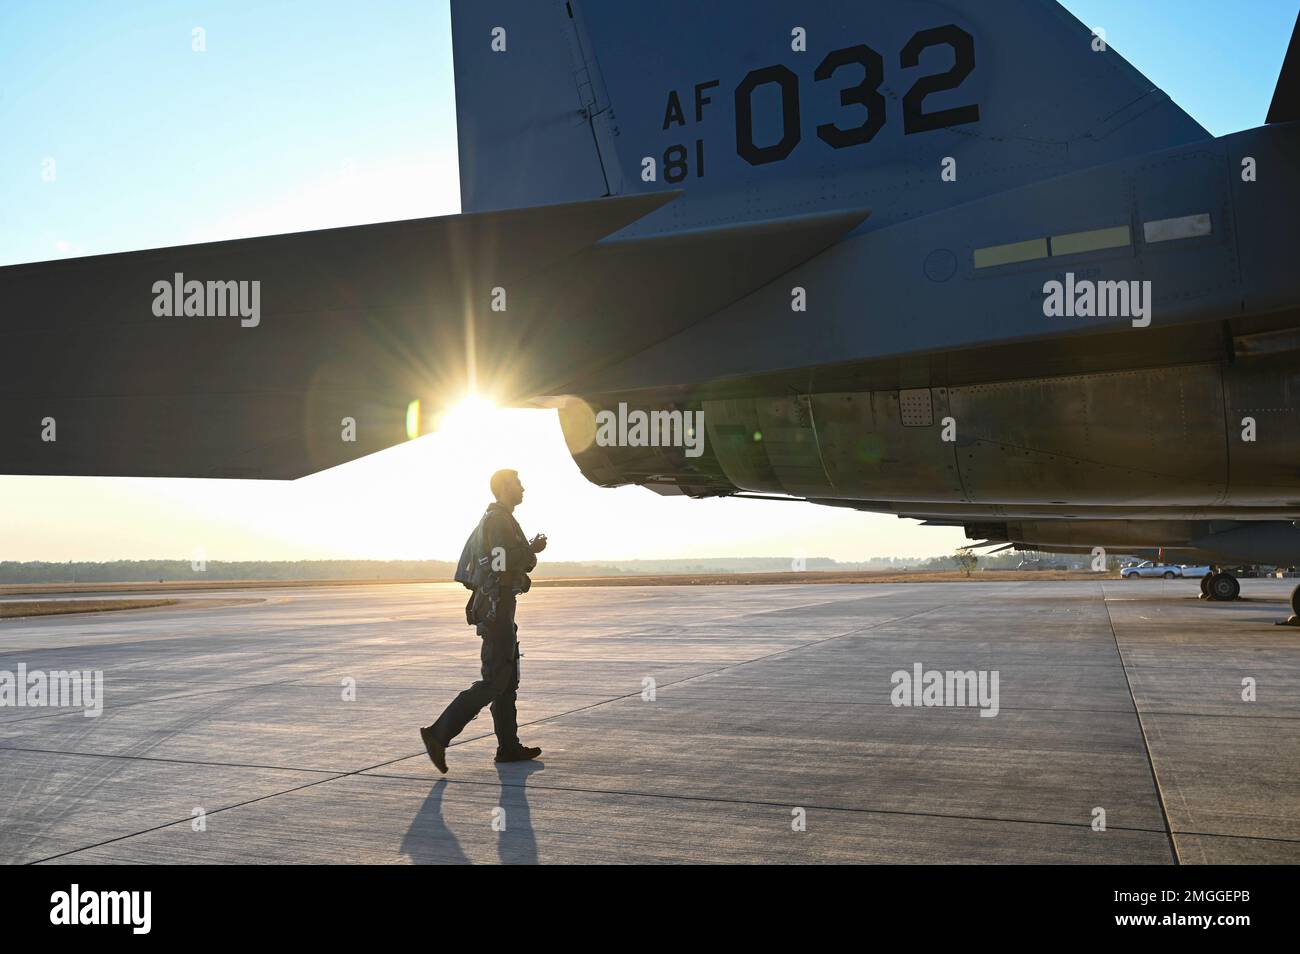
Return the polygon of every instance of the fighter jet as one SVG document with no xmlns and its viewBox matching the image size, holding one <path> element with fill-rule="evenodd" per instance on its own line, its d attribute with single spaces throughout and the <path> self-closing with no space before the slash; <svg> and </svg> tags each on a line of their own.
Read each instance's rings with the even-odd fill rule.
<svg viewBox="0 0 1300 954">
<path fill-rule="evenodd" d="M 1085 24 L 1051 0 L 807 0 L 665 0 L 649 6 L 610 0 L 452 0 L 462 214 L 0 268 L 0 473 L 294 479 L 421 435 L 435 412 L 473 389 L 504 404 L 558 407 L 572 456 L 590 481 L 697 498 L 734 495 L 805 501 L 964 527 L 970 538 L 1058 551 L 1157 549 L 1216 564 L 1206 595 L 1235 599 L 1234 563 L 1300 564 L 1300 292 L 1295 225 L 1300 215 L 1300 43 L 1293 37 L 1265 126 L 1216 139 Z"/>
</svg>

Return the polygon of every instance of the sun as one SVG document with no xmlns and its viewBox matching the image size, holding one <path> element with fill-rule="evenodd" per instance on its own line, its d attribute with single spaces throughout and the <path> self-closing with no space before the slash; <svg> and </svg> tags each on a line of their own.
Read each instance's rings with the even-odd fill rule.
<svg viewBox="0 0 1300 954">
<path fill-rule="evenodd" d="M 446 436 L 465 436 L 480 433 L 500 417 L 503 411 L 491 398 L 472 393 L 455 403 L 427 415 L 421 399 L 411 400 L 406 411 L 406 430 L 408 439 L 413 440 L 424 435 L 436 433 Z"/>
<path fill-rule="evenodd" d="M 446 436 L 476 434 L 491 426 L 499 416 L 499 409 L 492 399 L 478 394 L 469 394 L 437 415 L 435 419 L 435 431 Z"/>
</svg>

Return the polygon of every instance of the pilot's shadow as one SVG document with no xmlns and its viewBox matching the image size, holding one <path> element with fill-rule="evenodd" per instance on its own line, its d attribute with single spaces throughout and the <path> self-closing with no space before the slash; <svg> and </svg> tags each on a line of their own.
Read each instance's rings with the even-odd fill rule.
<svg viewBox="0 0 1300 954">
<path fill-rule="evenodd" d="M 499 861 L 504 864 L 536 864 L 538 860 L 536 843 L 527 796 L 527 780 L 530 775 L 544 769 L 544 763 L 534 760 L 524 762 L 508 763 L 498 763 L 496 767 L 500 783 L 499 806 L 504 810 L 505 829 L 497 832 Z"/>
<path fill-rule="evenodd" d="M 505 864 L 537 864 L 538 857 L 526 787 L 528 776 L 544 768 L 544 764 L 536 761 L 496 764 L 500 787 L 497 807 L 504 812 L 504 829 L 498 831 L 488 825 L 501 814 L 495 811 L 483 821 L 484 827 L 497 838 L 498 859 Z M 400 851 L 416 864 L 471 864 L 456 836 L 444 820 L 443 801 L 449 788 L 448 780 L 443 778 L 436 781 L 404 835 Z"/>
<path fill-rule="evenodd" d="M 442 802 L 448 787 L 447 779 L 439 779 L 435 783 L 410 825 L 403 839 L 400 851 L 416 864 L 466 864 L 470 863 L 454 833 L 447 826 L 443 818 Z"/>
</svg>

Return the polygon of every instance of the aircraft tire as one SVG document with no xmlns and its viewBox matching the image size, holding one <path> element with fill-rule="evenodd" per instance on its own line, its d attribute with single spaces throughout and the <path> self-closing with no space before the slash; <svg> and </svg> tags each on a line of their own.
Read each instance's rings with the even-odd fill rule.
<svg viewBox="0 0 1300 954">
<path fill-rule="evenodd" d="M 1238 598 L 1240 591 L 1240 584 L 1232 574 L 1224 572 L 1219 572 L 1211 576 L 1207 589 L 1210 599 L 1217 601 L 1231 601 Z"/>
</svg>

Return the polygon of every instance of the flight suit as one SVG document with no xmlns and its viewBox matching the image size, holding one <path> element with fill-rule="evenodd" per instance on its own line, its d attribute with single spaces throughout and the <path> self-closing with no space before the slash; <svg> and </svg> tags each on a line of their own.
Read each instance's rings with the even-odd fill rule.
<svg viewBox="0 0 1300 954">
<path fill-rule="evenodd" d="M 526 573 L 535 567 L 537 560 L 520 526 L 506 507 L 494 502 L 483 516 L 479 530 L 483 555 L 497 558 L 497 566 L 504 564 L 504 570 L 493 570 L 487 584 L 477 591 L 471 604 L 478 635 L 482 638 L 480 679 L 458 695 L 431 727 L 434 736 L 447 745 L 486 706 L 490 706 L 499 752 L 518 748 L 516 697 L 519 681 L 519 646 L 515 621 L 516 597 L 531 586 Z M 492 606 L 495 595 L 495 613 Z"/>
</svg>

